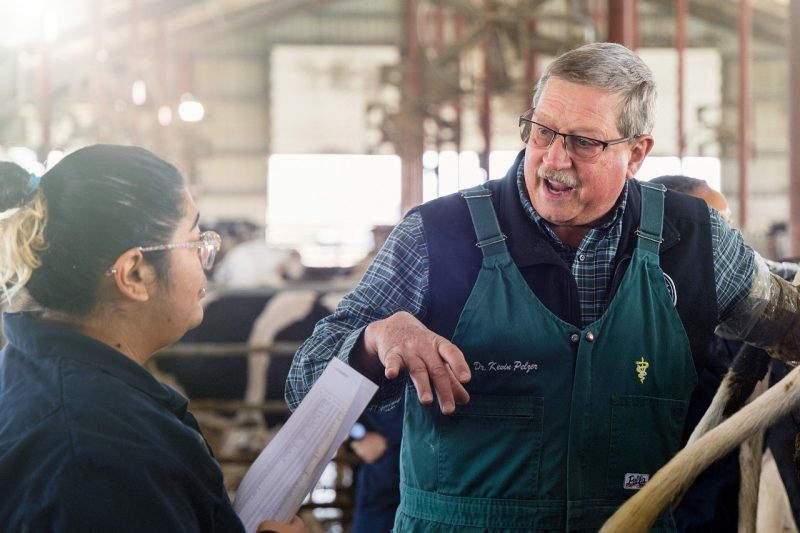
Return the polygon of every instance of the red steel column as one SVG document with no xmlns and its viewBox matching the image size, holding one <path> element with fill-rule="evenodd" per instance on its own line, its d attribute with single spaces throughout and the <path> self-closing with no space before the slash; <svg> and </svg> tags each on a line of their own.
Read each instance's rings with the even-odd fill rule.
<svg viewBox="0 0 800 533">
<path fill-rule="evenodd" d="M 40 162 L 45 162 L 51 148 L 52 99 L 52 94 L 50 72 L 51 67 L 50 46 L 45 36 L 42 40 L 42 47 L 40 60 L 38 81 L 39 117 L 41 132 L 41 136 L 39 146 L 37 152 L 37 157 Z"/>
<path fill-rule="evenodd" d="M 141 48 L 140 50 L 140 25 L 141 13 L 139 0 L 130 0 L 130 19 L 129 23 L 130 35 L 130 56 L 128 64 L 129 81 L 131 84 L 138 80 L 143 79 L 141 75 L 140 66 Z M 129 127 L 132 143 L 138 146 L 142 141 L 140 128 L 139 111 L 134 103 L 128 114 Z"/>
<path fill-rule="evenodd" d="M 402 98 L 403 102 L 401 119 L 402 123 L 402 138 L 399 150 L 402 162 L 401 189 L 401 214 L 405 214 L 408 210 L 422 202 L 422 158 L 423 148 L 421 94 L 420 48 L 417 29 L 417 0 L 408 0 L 404 2 L 405 14 L 406 53 L 404 59 L 405 66 Z"/>
<path fill-rule="evenodd" d="M 531 50 L 528 50 L 525 57 L 525 77 L 526 89 L 525 100 L 523 110 L 525 110 L 532 106 L 533 89 L 538 81 L 540 74 L 539 55 Z M 527 27 L 529 34 L 534 35 L 537 29 L 537 20 L 528 20 Z"/>
<path fill-rule="evenodd" d="M 457 134 L 456 141 L 456 151 L 459 155 L 461 152 L 462 138 L 462 120 L 463 106 L 460 94 L 457 98 L 456 106 L 456 130 Z M 457 11 L 454 15 L 454 42 L 459 43 L 464 32 L 464 18 L 462 14 Z M 456 72 L 459 88 L 461 85 L 461 74 L 462 70 L 460 64 L 461 59 L 460 56 L 457 60 L 457 65 Z"/>
<path fill-rule="evenodd" d="M 153 61 L 155 72 L 155 90 L 153 96 L 153 104 L 156 114 L 160 113 L 162 106 L 167 106 L 169 103 L 169 95 L 167 77 L 168 68 L 167 61 L 168 54 L 166 42 L 166 32 L 163 21 L 159 21 L 156 25 L 156 32 Z M 155 145 L 163 155 L 169 153 L 168 137 L 166 134 L 166 125 L 162 124 L 159 119 L 159 124 L 154 130 Z"/>
<path fill-rule="evenodd" d="M 748 202 L 747 200 L 750 151 L 750 133 L 751 95 L 750 72 L 751 50 L 750 46 L 751 20 L 750 0 L 740 0 L 739 9 L 739 125 L 738 159 L 739 167 L 739 228 L 744 231 L 747 227 Z"/>
<path fill-rule="evenodd" d="M 686 144 L 685 126 L 684 121 L 685 97 L 685 88 L 684 84 L 685 68 L 686 26 L 688 11 L 688 0 L 674 0 L 675 9 L 676 31 L 677 71 L 677 133 L 678 155 L 681 159 L 685 156 Z"/>
<path fill-rule="evenodd" d="M 103 75 L 107 58 L 103 40 L 103 6 L 101 0 L 93 0 L 91 6 L 91 24 L 92 44 L 91 49 L 89 90 L 92 112 L 92 127 L 95 141 L 104 140 L 106 128 L 101 126 L 105 118 L 105 91 Z"/>
<path fill-rule="evenodd" d="M 493 93 L 493 86 L 491 76 L 491 60 L 490 56 L 491 34 L 492 24 L 487 24 L 483 30 L 482 46 L 483 62 L 483 87 L 481 103 L 480 123 L 484 141 L 483 151 L 480 155 L 480 165 L 486 173 L 486 177 L 488 180 L 489 172 L 489 157 L 491 152 L 492 124 L 492 114 L 491 101 Z M 488 1 L 484 3 L 488 11 L 491 7 Z"/>
<path fill-rule="evenodd" d="M 793 257 L 800 256 L 800 31 L 789 31 L 789 59 L 790 67 L 789 80 L 790 86 L 789 90 L 790 108 L 789 133 L 790 137 L 789 148 L 790 168 L 789 185 L 790 197 L 789 234 L 790 240 L 788 253 Z M 790 0 L 788 28 L 800 28 L 800 0 Z"/>
<path fill-rule="evenodd" d="M 636 21 L 636 0 L 608 0 L 608 41 L 615 42 L 621 44 L 631 49 L 635 49 L 638 44 L 638 39 Z"/>
</svg>

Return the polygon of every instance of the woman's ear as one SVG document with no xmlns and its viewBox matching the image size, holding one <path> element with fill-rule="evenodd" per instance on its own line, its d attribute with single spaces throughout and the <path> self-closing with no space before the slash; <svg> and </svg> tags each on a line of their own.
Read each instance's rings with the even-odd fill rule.
<svg viewBox="0 0 800 533">
<path fill-rule="evenodd" d="M 143 254 L 136 248 L 132 248 L 121 255 L 109 271 L 117 288 L 125 297 L 138 302 L 144 302 L 149 300 L 154 289 L 156 278 L 156 273 L 153 266 L 144 261 Z"/>
</svg>

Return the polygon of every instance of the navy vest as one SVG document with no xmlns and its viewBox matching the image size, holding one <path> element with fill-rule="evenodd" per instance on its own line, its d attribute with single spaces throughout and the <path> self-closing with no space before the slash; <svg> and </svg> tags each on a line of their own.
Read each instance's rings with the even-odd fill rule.
<svg viewBox="0 0 800 533">
<path fill-rule="evenodd" d="M 698 371 L 704 367 L 717 318 L 716 296 L 709 214 L 705 201 L 667 190 L 664 211 L 663 241 L 659 252 L 661 268 L 674 281 L 677 298 L 677 310 L 691 345 L 695 366 Z M 426 302 L 427 312 L 423 320 L 427 327 L 446 338 L 451 339 L 462 310 L 477 278 L 483 256 L 476 246 L 476 236 L 465 200 L 458 194 L 452 194 L 423 204 L 416 209 L 421 214 L 430 264 L 429 277 L 429 298 Z M 531 289 L 547 308 L 564 321 L 580 327 L 581 317 L 577 286 L 569 268 L 550 245 L 535 223 L 525 213 L 520 202 L 516 179 L 517 168 L 524 154 L 523 149 L 503 179 L 489 181 L 486 185 L 492 192 L 492 200 L 502 231 L 508 236 L 507 245 L 514 261 Z M 637 243 L 636 231 L 640 219 L 641 199 L 640 185 L 634 180 L 629 185 L 621 238 L 615 259 L 615 267 L 608 298 L 613 298 Z"/>
</svg>

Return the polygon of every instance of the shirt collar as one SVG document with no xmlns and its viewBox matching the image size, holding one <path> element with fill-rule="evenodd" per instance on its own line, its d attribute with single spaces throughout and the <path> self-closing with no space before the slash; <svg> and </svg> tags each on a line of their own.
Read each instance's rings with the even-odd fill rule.
<svg viewBox="0 0 800 533">
<path fill-rule="evenodd" d="M 525 182 L 524 175 L 524 157 L 519 162 L 516 174 L 517 186 L 521 203 L 525 212 L 528 216 L 551 242 L 561 247 L 567 247 L 555 234 L 549 224 L 534 208 L 531 203 Z M 606 222 L 594 229 L 598 230 L 604 233 L 618 224 L 621 223 L 627 201 L 629 180 L 626 179 L 621 193 L 611 216 Z"/>
<path fill-rule="evenodd" d="M 188 400 L 177 392 L 160 382 L 143 367 L 115 349 L 95 339 L 62 325 L 41 319 L 37 313 L 6 313 L 3 317 L 4 333 L 10 345 L 24 353 L 39 357 L 63 358 L 89 365 L 100 372 L 111 375 L 146 394 L 163 404 L 178 416 L 182 418 L 187 409 Z"/>
</svg>

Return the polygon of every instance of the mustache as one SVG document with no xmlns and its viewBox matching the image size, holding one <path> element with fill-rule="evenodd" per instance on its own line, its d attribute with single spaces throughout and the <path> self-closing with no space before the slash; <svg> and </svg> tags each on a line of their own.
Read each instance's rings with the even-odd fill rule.
<svg viewBox="0 0 800 533">
<path fill-rule="evenodd" d="M 548 169 L 542 165 L 537 168 L 537 177 L 541 179 L 545 179 L 551 182 L 562 184 L 574 189 L 578 187 L 578 181 L 573 172 L 565 170 L 553 169 Z"/>
</svg>

